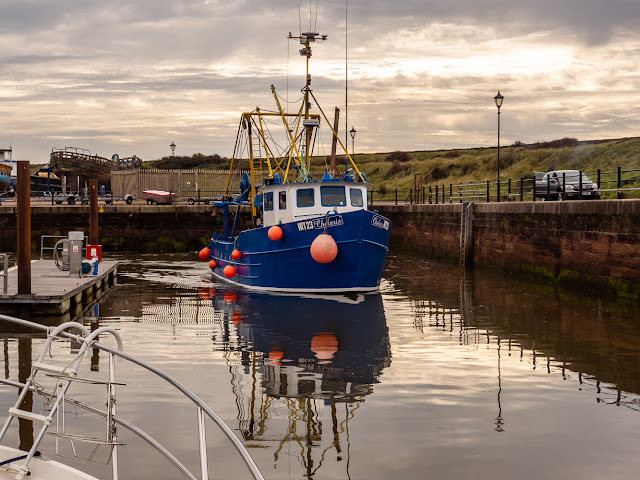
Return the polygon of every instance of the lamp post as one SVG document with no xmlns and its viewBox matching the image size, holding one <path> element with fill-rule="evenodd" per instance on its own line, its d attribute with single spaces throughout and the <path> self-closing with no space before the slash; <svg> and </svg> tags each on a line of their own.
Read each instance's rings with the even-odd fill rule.
<svg viewBox="0 0 640 480">
<path fill-rule="evenodd" d="M 505 97 L 500 94 L 500 90 L 494 98 L 496 105 L 498 109 L 497 116 L 498 114 L 498 133 L 497 156 L 497 175 L 498 179 L 497 190 L 497 195 L 498 203 L 500 200 L 500 109 L 502 105 L 504 98 Z"/>
<path fill-rule="evenodd" d="M 349 133 L 350 133 L 352 140 L 352 158 L 354 155 L 355 150 L 354 146 L 356 131 L 354 127 L 352 125 L 352 128 Z"/>
<path fill-rule="evenodd" d="M 172 144 L 171 142 L 170 147 L 172 152 L 172 156 L 176 155 L 175 154 L 175 150 L 176 146 L 174 142 L 172 140 Z"/>
</svg>

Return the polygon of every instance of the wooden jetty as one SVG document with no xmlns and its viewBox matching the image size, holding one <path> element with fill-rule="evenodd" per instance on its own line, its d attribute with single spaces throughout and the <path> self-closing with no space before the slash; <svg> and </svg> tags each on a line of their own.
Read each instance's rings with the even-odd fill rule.
<svg viewBox="0 0 640 480">
<path fill-rule="evenodd" d="M 74 275 L 69 275 L 69 271 L 58 270 L 53 260 L 33 260 L 31 264 L 31 294 L 18 294 L 18 270 L 16 265 L 8 270 L 8 283 L 7 294 L 3 294 L 0 289 L 0 312 L 10 315 L 16 315 L 25 312 L 34 315 L 64 315 L 73 310 L 87 306 L 95 299 L 99 298 L 103 293 L 117 282 L 117 262 L 104 260 L 99 264 L 97 275 L 86 274 L 81 277 Z"/>
</svg>

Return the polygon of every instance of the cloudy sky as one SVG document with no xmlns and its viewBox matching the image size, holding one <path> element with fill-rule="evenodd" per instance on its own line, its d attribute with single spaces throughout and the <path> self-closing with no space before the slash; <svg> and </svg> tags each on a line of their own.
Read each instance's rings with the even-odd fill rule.
<svg viewBox="0 0 640 480">
<path fill-rule="evenodd" d="M 501 116 L 501 144 L 550 140 L 568 136 L 586 140 L 640 135 L 640 36 L 640 1 L 629 0 L 348 0 L 348 46 L 345 50 L 345 0 L 291 0 L 100 0 L 0 0 L 0 129 L 3 147 L 12 146 L 15 158 L 44 164 L 52 148 L 81 147 L 102 156 L 139 156 L 148 161 L 170 154 L 169 143 L 176 142 L 176 154 L 231 154 L 241 111 L 275 108 L 269 85 L 273 84 L 283 98 L 297 99 L 304 82 L 304 58 L 298 55 L 299 45 L 285 37 L 309 30 L 309 14 L 312 10 L 312 29 L 329 36 L 326 43 L 315 45 L 311 68 L 314 92 L 330 116 L 335 106 L 341 107 L 341 137 L 345 127 L 345 54 L 348 50 L 348 126 L 357 128 L 356 151 L 378 152 L 496 145 L 497 111 L 493 98 L 499 89 L 505 98 Z"/>
</svg>

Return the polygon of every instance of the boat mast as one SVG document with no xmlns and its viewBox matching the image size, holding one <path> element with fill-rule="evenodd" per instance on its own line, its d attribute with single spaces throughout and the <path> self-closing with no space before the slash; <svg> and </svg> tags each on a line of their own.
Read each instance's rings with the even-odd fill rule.
<svg viewBox="0 0 640 480">
<path fill-rule="evenodd" d="M 311 107 L 310 101 L 311 83 L 311 76 L 309 72 L 309 60 L 312 55 L 310 44 L 317 41 L 322 42 L 327 41 L 327 35 L 321 35 L 315 32 L 311 32 L 301 33 L 300 36 L 292 36 L 290 31 L 288 39 L 298 39 L 304 47 L 299 50 L 300 55 L 306 57 L 306 84 L 303 89 L 304 97 L 304 118 L 303 125 L 305 129 L 305 144 L 304 161 L 305 167 L 309 172 L 311 159 L 310 148 L 311 140 L 313 132 L 313 128 L 319 126 L 318 122 L 314 121 L 311 117 L 309 112 Z"/>
</svg>

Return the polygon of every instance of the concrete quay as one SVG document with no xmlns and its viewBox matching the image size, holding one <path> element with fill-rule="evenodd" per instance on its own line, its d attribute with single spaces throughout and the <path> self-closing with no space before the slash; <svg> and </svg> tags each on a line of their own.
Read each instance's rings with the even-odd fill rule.
<svg viewBox="0 0 640 480">
<path fill-rule="evenodd" d="M 6 295 L 0 288 L 0 311 L 4 314 L 18 316 L 63 316 L 71 311 L 83 308 L 104 294 L 104 292 L 117 283 L 117 261 L 102 261 L 99 265 L 97 275 L 85 275 L 81 277 L 72 275 L 67 271 L 62 271 L 57 268 L 53 260 L 33 260 L 31 264 L 31 294 L 18 294 L 18 270 L 16 265 L 8 270 L 8 290 Z"/>
</svg>

